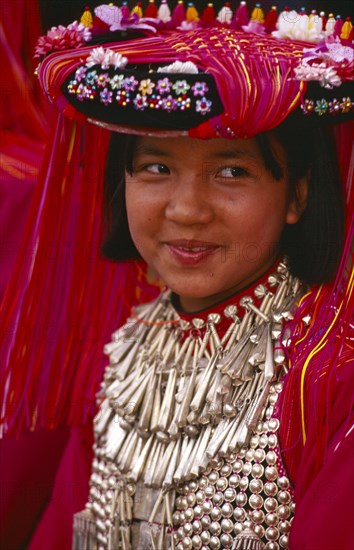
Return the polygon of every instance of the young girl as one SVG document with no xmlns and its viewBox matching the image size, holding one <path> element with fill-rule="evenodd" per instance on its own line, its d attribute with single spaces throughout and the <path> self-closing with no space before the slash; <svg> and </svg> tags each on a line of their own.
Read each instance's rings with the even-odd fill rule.
<svg viewBox="0 0 354 550">
<path fill-rule="evenodd" d="M 352 480 L 351 432 L 350 311 L 351 278 L 345 276 L 349 241 L 343 238 L 344 227 L 350 235 L 350 224 L 345 214 L 335 144 L 327 122 L 336 116 L 344 121 L 353 108 L 344 84 L 340 93 L 333 89 L 334 82 L 350 80 L 351 46 L 334 40 L 304 55 L 304 45 L 266 35 L 216 27 L 110 44 L 92 51 L 87 47 L 48 56 L 41 64 L 39 76 L 47 91 L 68 116 L 89 120 L 119 133 L 112 133 L 106 176 L 111 232 L 103 248 L 108 257 L 118 260 L 143 259 L 167 286 L 156 300 L 134 309 L 127 323 L 113 334 L 113 341 L 104 348 L 110 359 L 103 378 L 95 427 L 94 456 L 87 509 L 75 517 L 74 548 L 150 548 L 319 549 L 350 548 L 353 543 L 349 499 Z M 335 130 L 342 147 L 348 126 Z"/>
</svg>

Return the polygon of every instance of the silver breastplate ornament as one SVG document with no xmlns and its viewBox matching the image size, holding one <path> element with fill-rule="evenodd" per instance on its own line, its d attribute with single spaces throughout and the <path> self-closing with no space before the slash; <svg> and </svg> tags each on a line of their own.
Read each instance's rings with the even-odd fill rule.
<svg viewBox="0 0 354 550">
<path fill-rule="evenodd" d="M 288 535 L 294 510 L 293 497 L 289 481 L 282 466 L 278 443 L 279 420 L 274 417 L 274 410 L 281 387 L 280 379 L 286 370 L 286 360 L 280 339 L 286 339 L 283 329 L 284 321 L 291 319 L 291 313 L 303 292 L 300 282 L 290 275 L 285 262 L 281 262 L 265 284 L 259 284 L 254 290 L 254 296 L 244 296 L 225 308 L 223 315 L 230 321 L 224 333 L 218 331 L 221 314 L 209 312 L 207 319 L 195 318 L 188 321 L 181 318 L 171 304 L 169 293 L 163 293 L 155 302 L 136 309 L 133 317 L 115 335 L 105 349 L 111 361 L 106 369 L 99 398 L 100 409 L 95 421 L 94 459 L 90 484 L 90 500 L 85 510 L 74 517 L 74 550 L 198 549 L 271 550 L 288 547 Z"/>
</svg>

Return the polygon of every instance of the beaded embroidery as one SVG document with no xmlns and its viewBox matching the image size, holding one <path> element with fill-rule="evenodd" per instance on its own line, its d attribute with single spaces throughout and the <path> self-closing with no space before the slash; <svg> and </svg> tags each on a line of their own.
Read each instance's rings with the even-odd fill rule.
<svg viewBox="0 0 354 550">
<path fill-rule="evenodd" d="M 88 67 L 81 66 L 76 70 L 74 79 L 67 84 L 68 93 L 75 96 L 79 101 L 97 101 L 105 106 L 115 104 L 124 107 L 129 107 L 139 111 L 150 109 L 160 109 L 169 113 L 176 111 L 192 110 L 204 116 L 211 111 L 213 103 L 207 95 L 209 89 L 207 83 L 203 80 L 195 82 L 192 87 L 185 79 L 181 78 L 172 80 L 159 74 L 154 73 L 155 83 L 151 77 L 137 80 L 133 74 L 117 73 L 112 67 L 108 67 L 102 72 L 101 64 Z"/>
</svg>

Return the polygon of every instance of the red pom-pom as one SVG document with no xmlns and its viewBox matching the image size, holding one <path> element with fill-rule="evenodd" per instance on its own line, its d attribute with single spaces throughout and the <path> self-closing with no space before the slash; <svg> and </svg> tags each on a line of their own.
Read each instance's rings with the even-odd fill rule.
<svg viewBox="0 0 354 550">
<path fill-rule="evenodd" d="M 154 2 L 154 0 L 150 0 L 148 5 L 145 11 L 144 16 L 150 18 L 157 18 L 158 11 L 156 6 Z"/>
<path fill-rule="evenodd" d="M 207 26 L 211 26 L 215 21 L 216 14 L 215 13 L 215 9 L 212 3 L 209 3 L 204 10 L 202 14 L 201 18 L 203 25 Z"/>
<path fill-rule="evenodd" d="M 276 25 L 278 18 L 277 7 L 273 6 L 266 16 L 265 22 L 264 24 L 266 32 L 270 33 L 276 30 Z"/>
</svg>

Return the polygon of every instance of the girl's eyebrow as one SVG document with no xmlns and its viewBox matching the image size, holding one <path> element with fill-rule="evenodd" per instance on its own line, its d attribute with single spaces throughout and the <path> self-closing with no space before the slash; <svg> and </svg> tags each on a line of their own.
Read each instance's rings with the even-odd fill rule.
<svg viewBox="0 0 354 550">
<path fill-rule="evenodd" d="M 242 149 L 241 148 L 236 150 L 232 149 L 223 150 L 219 152 L 214 153 L 210 156 L 217 158 L 224 159 L 239 159 L 246 158 L 257 159 L 258 157 L 256 153 L 248 150 Z"/>
<path fill-rule="evenodd" d="M 241 148 L 237 149 L 225 149 L 211 153 L 210 158 L 230 160 L 235 159 L 240 159 L 245 158 L 256 159 L 258 158 L 256 152 L 251 151 Z M 135 148 L 135 153 L 144 155 L 153 156 L 170 157 L 174 155 L 168 149 L 162 148 L 156 145 L 143 144 L 138 144 Z"/>
<path fill-rule="evenodd" d="M 158 146 L 142 144 L 138 144 L 135 148 L 135 153 L 147 155 L 158 156 L 162 156 L 166 157 L 170 156 L 170 152 L 169 151 L 164 149 L 160 149 Z"/>
</svg>

